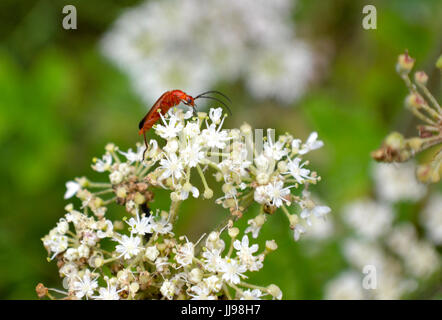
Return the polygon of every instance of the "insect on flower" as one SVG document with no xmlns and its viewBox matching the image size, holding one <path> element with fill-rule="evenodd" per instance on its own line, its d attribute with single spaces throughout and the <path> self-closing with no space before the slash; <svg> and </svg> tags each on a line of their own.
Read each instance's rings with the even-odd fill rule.
<svg viewBox="0 0 442 320">
<path fill-rule="evenodd" d="M 145 134 L 160 118 L 160 114 L 165 115 L 168 111 L 171 108 L 178 105 L 182 102 L 186 105 L 191 106 L 194 112 L 196 107 L 195 100 L 204 98 L 214 100 L 222 104 L 229 112 L 231 115 L 231 111 L 227 104 L 218 98 L 206 95 L 212 93 L 220 95 L 225 98 L 230 102 L 232 101 L 224 94 L 218 91 L 213 90 L 202 93 L 195 97 L 193 97 L 180 90 L 173 90 L 166 92 L 158 99 L 145 116 L 139 123 L 139 135 L 143 134 L 146 148 L 143 154 L 143 161 L 148 145 Z"/>
</svg>

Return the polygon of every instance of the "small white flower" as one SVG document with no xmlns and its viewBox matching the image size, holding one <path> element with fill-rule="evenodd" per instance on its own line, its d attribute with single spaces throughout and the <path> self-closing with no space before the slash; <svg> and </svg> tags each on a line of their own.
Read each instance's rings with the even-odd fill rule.
<svg viewBox="0 0 442 320">
<path fill-rule="evenodd" d="M 216 124 L 221 119 L 222 113 L 222 108 L 211 108 L 209 112 L 209 116 L 212 121 L 212 122 Z"/>
<path fill-rule="evenodd" d="M 122 182 L 124 177 L 122 173 L 119 171 L 113 171 L 109 176 L 109 178 L 112 184 L 118 184 Z"/>
<path fill-rule="evenodd" d="M 78 253 L 77 249 L 73 248 L 68 248 L 64 254 L 64 258 L 69 261 L 72 261 L 78 259 L 79 256 Z"/>
<path fill-rule="evenodd" d="M 298 183 L 303 184 L 306 179 L 310 179 L 309 174 L 310 172 L 311 171 L 302 167 L 305 165 L 305 161 L 303 164 L 300 164 L 301 160 L 300 158 L 297 158 L 293 159 L 293 161 L 289 159 L 287 166 L 287 167 L 289 171 L 284 173 L 289 173 L 295 178 Z"/>
<path fill-rule="evenodd" d="M 170 300 L 173 298 L 175 291 L 176 287 L 173 281 L 170 281 L 166 279 L 163 283 L 160 289 L 161 294 L 169 300 Z"/>
<path fill-rule="evenodd" d="M 219 272 L 223 273 L 222 274 L 222 279 L 228 282 L 230 282 L 234 284 L 238 284 L 240 281 L 240 277 L 245 278 L 246 278 L 246 276 L 242 274 L 247 271 L 247 267 L 245 265 L 241 264 L 235 259 L 228 258 L 226 259 L 222 259 L 222 262 L 219 268 Z"/>
<path fill-rule="evenodd" d="M 184 135 L 191 139 L 192 138 L 197 137 L 200 133 L 200 129 L 199 120 L 195 121 L 197 122 L 188 122 L 183 130 Z"/>
<path fill-rule="evenodd" d="M 123 290 L 124 289 L 117 290 L 117 286 L 115 285 L 111 285 L 108 280 L 107 285 L 107 287 L 105 288 L 99 288 L 99 295 L 94 297 L 97 300 L 120 300 L 120 296 L 117 294 Z"/>
<path fill-rule="evenodd" d="M 232 138 L 228 137 L 228 134 L 226 130 L 221 130 L 223 123 L 225 118 L 224 117 L 217 129 L 216 125 L 212 123 L 210 127 L 206 122 L 207 128 L 202 131 L 202 137 L 204 141 L 208 148 L 213 148 L 224 149 L 226 146 L 226 142 L 230 140 Z"/>
<path fill-rule="evenodd" d="M 220 250 L 214 249 L 212 250 L 208 250 L 202 253 L 203 258 L 205 258 L 204 263 L 205 263 L 204 267 L 207 271 L 211 272 L 215 272 L 220 270 L 221 265 L 223 261 L 220 255 Z"/>
<path fill-rule="evenodd" d="M 129 259 L 133 256 L 134 256 L 138 255 L 141 250 L 140 243 L 141 243 L 141 239 L 139 237 L 135 237 L 131 234 L 129 238 L 127 235 L 123 235 L 121 240 L 115 238 L 114 240 L 118 242 L 120 244 L 116 246 L 116 252 L 120 253 L 122 254 L 118 257 L 122 257 L 125 259 Z"/>
<path fill-rule="evenodd" d="M 166 146 L 162 149 L 169 154 L 175 153 L 177 152 L 179 148 L 179 144 L 177 139 L 176 138 L 172 138 L 167 141 Z"/>
<path fill-rule="evenodd" d="M 197 268 L 193 268 L 190 272 L 187 273 L 187 280 L 191 283 L 193 284 L 197 284 L 201 282 L 203 276 L 203 272 L 202 269 L 195 267 Z"/>
<path fill-rule="evenodd" d="M 152 220 L 152 223 L 151 221 L 153 231 L 160 234 L 167 234 L 169 233 L 174 234 L 170 231 L 172 231 L 172 224 L 166 219 L 162 217 L 157 221 Z"/>
<path fill-rule="evenodd" d="M 57 223 L 56 229 L 59 234 L 65 234 L 69 229 L 69 225 L 67 221 L 63 218 Z"/>
<path fill-rule="evenodd" d="M 220 290 L 221 290 L 223 282 L 222 281 L 218 276 L 214 275 L 211 276 L 204 279 L 203 280 L 206 285 L 209 289 L 209 290 L 213 292 L 217 292 Z"/>
<path fill-rule="evenodd" d="M 167 122 L 163 115 L 160 112 L 160 116 L 164 125 L 158 124 L 155 129 L 156 133 L 160 136 L 165 139 L 168 139 L 176 137 L 183 128 L 184 127 L 182 123 L 179 118 L 172 113 L 169 112 L 170 119 L 168 124 Z"/>
<path fill-rule="evenodd" d="M 128 175 L 130 172 L 132 167 L 127 163 L 120 163 L 118 166 L 118 170 L 122 175 L 123 177 Z"/>
<path fill-rule="evenodd" d="M 300 148 L 302 141 L 299 139 L 294 139 L 292 142 L 291 146 L 292 148 L 292 152 L 296 154 L 298 154 L 300 150 Z"/>
<path fill-rule="evenodd" d="M 50 258 L 52 259 L 60 253 L 64 251 L 68 248 L 68 237 L 59 234 L 53 230 L 50 234 L 44 237 L 43 240 L 44 245 L 49 248 L 52 253 L 53 251 L 53 256 Z"/>
<path fill-rule="evenodd" d="M 312 214 L 318 218 L 322 218 L 332 210 L 327 206 L 322 206 L 313 204 L 313 206 L 303 206 L 303 204 L 301 201 L 301 205 L 303 208 L 300 214 L 301 218 L 306 220 L 308 225 L 311 225 L 310 217 Z"/>
<path fill-rule="evenodd" d="M 200 193 L 199 194 L 199 190 L 196 187 L 192 186 L 191 186 L 189 191 L 186 187 L 179 185 L 181 188 L 178 190 L 176 191 L 179 191 L 179 196 L 181 200 L 185 200 L 188 199 L 189 195 L 189 193 L 192 193 L 192 195 L 194 198 L 198 198 Z"/>
<path fill-rule="evenodd" d="M 92 167 L 95 171 L 100 172 L 108 171 L 111 167 L 111 166 L 113 159 L 111 155 L 112 154 L 106 153 L 107 154 L 103 155 L 102 159 L 97 159 L 94 165 L 92 165 Z"/>
<path fill-rule="evenodd" d="M 295 225 L 294 230 L 294 240 L 297 241 L 299 240 L 300 236 L 304 233 L 305 233 L 306 230 L 305 229 L 302 225 L 298 223 L 298 224 Z"/>
<path fill-rule="evenodd" d="M 90 253 L 90 251 L 89 247 L 83 244 L 81 244 L 77 249 L 79 257 L 82 258 L 88 258 Z"/>
<path fill-rule="evenodd" d="M 210 289 L 203 283 L 198 284 L 200 285 L 192 286 L 190 290 L 196 294 L 188 294 L 193 297 L 192 298 L 191 300 L 215 300 L 216 298 L 215 296 L 211 295 L 210 294 Z"/>
<path fill-rule="evenodd" d="M 73 284 L 74 289 L 76 297 L 80 299 L 83 297 L 92 297 L 94 290 L 98 287 L 98 283 L 96 279 L 91 279 L 91 274 L 89 270 L 87 270 L 81 278 L 77 276 L 78 279 Z"/>
<path fill-rule="evenodd" d="M 180 150 L 180 155 L 181 159 L 185 166 L 192 167 L 190 168 L 195 167 L 204 159 L 205 154 L 202 150 L 201 152 L 201 147 L 199 144 L 193 143 L 188 143 L 184 149 Z"/>
<path fill-rule="evenodd" d="M 265 222 L 266 218 L 266 216 L 261 214 L 262 215 L 259 215 L 253 219 L 249 219 L 248 221 L 249 227 L 246 228 L 244 232 L 244 233 L 248 233 L 250 232 L 252 233 L 252 237 L 256 239 L 258 236 L 261 228 Z"/>
<path fill-rule="evenodd" d="M 152 233 L 153 229 L 151 224 L 152 218 L 152 216 L 146 217 L 144 213 L 140 219 L 138 208 L 137 210 L 136 208 L 136 217 L 134 218 L 130 218 L 128 222 L 127 223 L 131 228 L 131 232 L 136 234 L 143 235 L 147 234 L 148 233 Z"/>
<path fill-rule="evenodd" d="M 145 152 L 146 147 L 143 145 L 137 147 L 137 151 L 135 152 L 134 153 L 130 147 L 127 152 L 123 152 L 119 150 L 117 151 L 121 154 L 124 155 L 131 165 L 133 162 L 142 161 L 144 150 Z"/>
<path fill-rule="evenodd" d="M 157 169 L 162 169 L 164 170 L 160 177 L 160 180 L 169 178 L 171 176 L 175 183 L 175 179 L 180 179 L 183 175 L 183 167 L 181 161 L 174 152 L 173 154 L 169 154 L 169 156 L 165 155 L 165 159 L 161 159 L 160 161 L 160 165 Z"/>
<path fill-rule="evenodd" d="M 178 263 L 183 266 L 185 266 L 191 264 L 194 257 L 194 245 L 192 242 L 188 242 L 184 244 L 177 247 L 177 253 L 175 258 Z"/>
<path fill-rule="evenodd" d="M 321 140 L 317 140 L 318 136 L 317 132 L 312 132 L 305 143 L 303 144 L 301 149 L 299 150 L 299 154 L 303 155 L 313 150 L 315 150 L 320 148 L 323 146 L 323 142 Z"/>
<path fill-rule="evenodd" d="M 279 160 L 283 157 L 288 154 L 288 149 L 284 147 L 284 143 L 280 141 L 275 142 L 277 143 L 272 142 L 270 135 L 270 131 L 268 131 L 268 141 L 264 143 L 264 154 L 269 158 L 271 158 L 278 161 Z"/>
<path fill-rule="evenodd" d="M 64 195 L 64 199 L 68 199 L 72 197 L 79 191 L 81 187 L 80 184 L 74 181 L 68 181 L 67 183 L 66 181 L 66 186 L 67 190 Z"/>
<path fill-rule="evenodd" d="M 285 184 L 281 181 L 274 181 L 266 186 L 266 193 L 270 199 L 270 203 L 275 206 L 278 207 L 282 206 L 283 202 L 287 202 L 290 201 L 286 199 L 286 196 L 290 194 L 290 189 L 289 187 L 283 188 L 283 184 Z"/>
<path fill-rule="evenodd" d="M 248 235 L 244 235 L 241 242 L 239 240 L 235 240 L 233 246 L 237 251 L 237 256 L 240 260 L 242 264 L 246 266 L 249 270 L 254 271 L 258 270 L 262 267 L 262 263 L 256 258 L 259 258 L 252 255 L 258 251 L 258 245 L 254 244 L 249 247 L 249 240 L 247 236 Z"/>
<path fill-rule="evenodd" d="M 108 220 L 105 221 L 105 226 L 103 230 L 98 230 L 97 233 L 98 238 L 102 238 L 111 237 L 113 234 L 113 225 L 112 221 Z"/>
</svg>

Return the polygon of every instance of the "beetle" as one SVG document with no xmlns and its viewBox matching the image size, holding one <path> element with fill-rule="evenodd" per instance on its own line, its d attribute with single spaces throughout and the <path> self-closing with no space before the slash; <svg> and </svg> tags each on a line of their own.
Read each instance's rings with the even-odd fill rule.
<svg viewBox="0 0 442 320">
<path fill-rule="evenodd" d="M 220 95 L 225 98 L 230 102 L 232 101 L 224 94 L 218 91 L 212 90 L 204 92 L 194 97 L 185 93 L 184 91 L 180 90 L 173 90 L 165 92 L 161 95 L 148 112 L 139 123 L 139 135 L 143 134 L 146 147 L 143 154 L 143 160 L 148 146 L 146 136 L 146 132 L 153 127 L 154 124 L 161 118 L 160 114 L 165 115 L 169 110 L 171 108 L 178 105 L 182 102 L 187 105 L 193 108 L 194 114 L 196 109 L 195 100 L 200 99 L 209 99 L 214 100 L 222 104 L 228 111 L 231 115 L 231 111 L 227 104 L 221 100 L 215 97 L 206 95 L 212 93 Z"/>
</svg>

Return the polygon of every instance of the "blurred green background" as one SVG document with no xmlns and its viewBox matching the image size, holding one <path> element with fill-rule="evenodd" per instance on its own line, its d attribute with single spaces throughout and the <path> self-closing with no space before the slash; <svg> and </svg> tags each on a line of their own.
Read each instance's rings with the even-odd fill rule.
<svg viewBox="0 0 442 320">
<path fill-rule="evenodd" d="M 102 56 L 98 47 L 98 40 L 125 8 L 135 5 L 140 1 L 75 1 L 78 15 L 78 30 L 64 30 L 61 26 L 63 6 L 71 2 L 51 0 L 31 1 L 1 0 L 0 7 L 0 215 L 0 299 L 36 299 L 35 286 L 39 281 L 50 287 L 61 287 L 55 263 L 46 262 L 46 252 L 40 240 L 64 213 L 65 182 L 77 176 L 95 177 L 90 168 L 91 158 L 103 154 L 105 143 L 114 142 L 125 150 L 141 140 L 137 133 L 137 124 L 148 108 L 131 88 L 128 77 Z M 240 83 L 222 84 L 218 88 L 229 94 L 234 102 L 234 116 L 229 119 L 225 127 L 239 126 L 245 120 L 256 128 L 276 128 L 279 133 L 289 132 L 304 140 L 312 130 L 317 130 L 326 147 L 308 157 L 324 180 L 314 189 L 324 202 L 331 206 L 336 224 L 336 235 L 319 247 L 307 240 L 295 244 L 284 215 L 274 215 L 263 230 L 263 238 L 275 238 L 280 249 L 269 257 L 262 272 L 250 276 L 252 282 L 263 285 L 274 282 L 279 285 L 288 299 L 321 299 L 324 284 L 346 266 L 339 249 L 339 240 L 342 235 L 338 212 L 346 202 L 373 192 L 370 176 L 370 151 L 378 147 L 386 134 L 393 129 L 412 135 L 416 122 L 403 108 L 403 101 L 407 91 L 394 69 L 397 56 L 407 48 L 417 61 L 417 67 L 427 71 L 432 78 L 431 87 L 440 87 L 433 65 L 442 48 L 442 1 L 413 0 L 369 1 L 377 7 L 377 30 L 364 30 L 361 26 L 363 1 L 348 0 L 326 1 L 298 0 L 292 15 L 296 22 L 298 35 L 311 42 L 331 44 L 317 47 L 327 59 L 327 73 L 297 103 L 285 108 L 271 100 L 252 100 Z M 182 206 L 177 233 L 187 233 L 194 239 L 221 220 L 224 213 L 210 201 L 189 201 Z M 165 194 L 157 197 L 155 205 L 161 207 L 169 201 Z"/>
</svg>

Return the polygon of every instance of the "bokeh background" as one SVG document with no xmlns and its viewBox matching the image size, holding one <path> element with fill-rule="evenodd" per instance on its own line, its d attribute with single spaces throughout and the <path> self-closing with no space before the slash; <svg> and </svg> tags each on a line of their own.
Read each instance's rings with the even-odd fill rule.
<svg viewBox="0 0 442 320">
<path fill-rule="evenodd" d="M 417 67 L 426 71 L 430 77 L 430 88 L 440 97 L 440 78 L 433 66 L 442 49 L 442 1 L 408 0 L 370 1 L 377 9 L 377 30 L 364 30 L 361 25 L 363 6 L 368 2 L 351 0 L 323 1 L 298 0 L 290 6 L 288 28 L 293 28 L 297 40 L 308 46 L 310 54 L 305 63 L 312 63 L 312 68 L 293 67 L 288 75 L 303 85 L 298 95 L 280 98 L 281 92 L 263 96 L 251 83 L 256 75 L 248 69 L 248 59 L 242 59 L 241 70 L 234 78 L 212 74 L 210 79 L 201 84 L 201 91 L 208 87 L 225 92 L 233 101 L 233 116 L 227 120 L 225 127 L 237 126 L 246 121 L 256 128 L 275 128 L 280 133 L 289 132 L 305 140 L 311 131 L 317 131 L 326 146 L 308 158 L 323 179 L 314 189 L 316 195 L 332 209 L 333 232 L 322 239 L 308 239 L 295 243 L 283 215 L 273 215 L 263 230 L 264 238 L 274 238 L 279 245 L 278 251 L 269 256 L 262 271 L 253 276 L 252 282 L 258 284 L 277 283 L 288 299 L 322 299 L 328 282 L 350 267 L 342 252 L 342 242 L 352 233 L 342 220 L 341 214 L 343 206 L 356 199 L 376 196 L 370 152 L 378 147 L 386 134 L 394 129 L 408 135 L 414 134 L 416 122 L 402 105 L 407 91 L 394 69 L 397 57 L 406 48 L 417 61 Z M 0 8 L 0 299 L 36 299 L 35 286 L 39 281 L 50 287 L 61 287 L 56 266 L 46 260 L 47 254 L 40 240 L 64 213 L 65 182 L 77 176 L 94 176 L 90 167 L 92 157 L 101 155 L 106 142 L 114 142 L 125 150 L 141 140 L 137 133 L 137 123 L 155 100 L 153 96 L 168 82 L 164 80 L 154 88 L 137 83 L 125 64 L 117 64 L 103 48 L 103 40 L 126 9 L 139 6 L 141 1 L 75 1 L 47 0 L 31 1 L 1 0 Z M 225 213 L 211 202 L 190 200 L 182 206 L 177 233 L 188 234 L 194 239 L 221 220 Z M 422 282 L 410 298 L 442 298 L 442 287 L 440 274 Z M 406 201 L 394 205 L 396 210 L 417 227 L 418 235 L 424 235 L 417 217 L 424 203 Z M 62 29 L 62 7 L 73 3 L 77 9 L 77 30 Z M 173 63 L 197 63 L 199 51 L 180 55 L 179 47 L 175 52 Z M 171 86 L 176 83 L 174 76 L 194 76 L 191 64 L 180 73 L 169 73 Z M 159 194 L 154 205 L 160 207 L 167 205 L 167 195 Z M 198 47 L 206 45 L 196 35 L 188 35 Z M 155 82 L 157 68 L 152 70 L 147 84 Z M 284 46 L 283 38 L 275 37 L 274 47 Z M 167 54 L 154 63 L 168 65 Z M 210 69 L 211 65 L 200 52 L 202 64 Z M 180 19 L 173 21 L 171 28 L 180 28 Z M 439 186 L 430 186 L 428 192 L 438 192 Z M 217 26 L 217 33 L 223 34 L 223 24 Z M 154 43 L 161 46 L 168 48 L 169 43 Z M 190 93 L 196 93 L 192 82 Z M 188 16 L 196 22 L 201 18 Z M 146 15 L 146 21 L 154 18 Z"/>
</svg>

